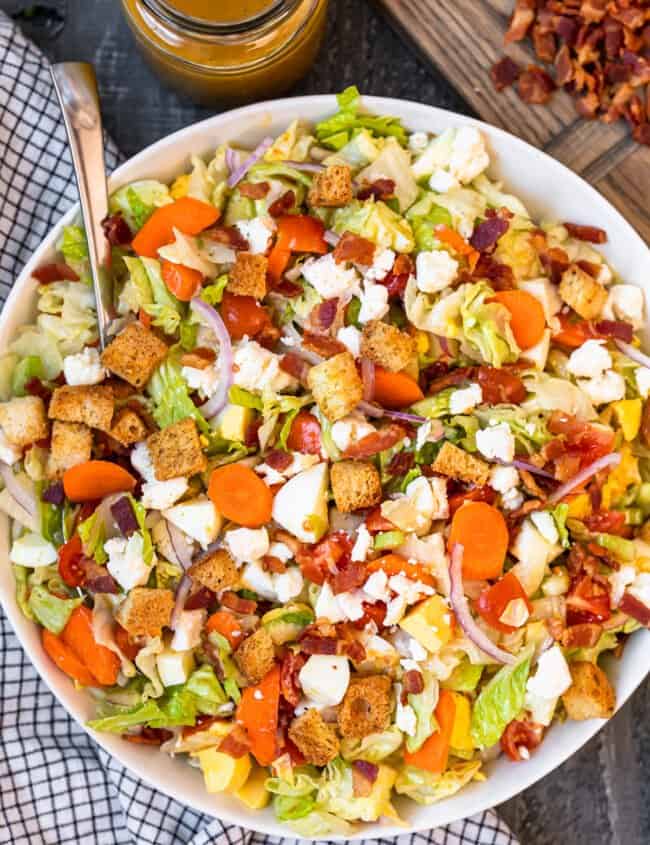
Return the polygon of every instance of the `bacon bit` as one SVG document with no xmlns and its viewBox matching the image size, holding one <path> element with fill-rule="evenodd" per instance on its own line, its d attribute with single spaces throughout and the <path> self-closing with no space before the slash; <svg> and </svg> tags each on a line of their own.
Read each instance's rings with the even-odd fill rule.
<svg viewBox="0 0 650 845">
<path fill-rule="evenodd" d="M 375 252 L 375 244 L 364 238 L 347 231 L 345 231 L 339 240 L 333 252 L 333 256 L 336 263 L 343 263 L 347 261 L 367 266 L 371 265 L 373 261 Z"/>
<path fill-rule="evenodd" d="M 483 252 L 480 256 L 476 265 L 471 273 L 467 273 L 465 270 L 461 271 L 461 280 L 472 282 L 478 279 L 485 279 L 489 281 L 492 288 L 496 291 L 511 290 L 516 288 L 514 274 L 511 267 L 496 260 L 490 255 Z"/>
<path fill-rule="evenodd" d="M 79 276 L 66 262 L 53 262 L 41 266 L 32 271 L 32 276 L 41 284 L 49 284 L 56 281 L 79 281 Z"/>
<path fill-rule="evenodd" d="M 539 253 L 540 260 L 546 272 L 550 277 L 553 284 L 559 284 L 563 274 L 569 266 L 570 262 L 567 253 L 559 247 L 553 247 Z"/>
<path fill-rule="evenodd" d="M 556 88 L 555 83 L 548 73 L 541 68 L 531 65 L 527 70 L 523 72 L 518 81 L 518 92 L 521 99 L 528 104 L 546 104 L 550 99 L 552 94 Z"/>
<path fill-rule="evenodd" d="M 505 44 L 520 41 L 524 39 L 535 19 L 536 9 L 536 4 L 535 0 L 516 0 L 514 11 L 510 21 L 508 30 L 504 37 Z"/>
<path fill-rule="evenodd" d="M 379 769 L 377 765 L 364 760 L 355 760 L 352 764 L 353 796 L 357 797 L 366 797 L 370 795 L 372 791 L 373 785 L 378 775 Z"/>
<path fill-rule="evenodd" d="M 308 363 L 297 355 L 293 353 L 287 353 L 281 357 L 279 364 L 280 369 L 287 373 L 301 382 L 306 380 L 310 367 Z"/>
<path fill-rule="evenodd" d="M 493 250 L 499 238 L 505 234 L 509 227 L 509 221 L 499 216 L 493 216 L 485 220 L 476 226 L 469 241 L 470 245 L 475 249 L 481 252 L 485 252 Z"/>
<path fill-rule="evenodd" d="M 248 182 L 239 183 L 238 187 L 239 193 L 246 198 L 254 199 L 261 199 L 267 196 L 270 189 L 270 184 L 265 181 L 252 183 Z"/>
<path fill-rule="evenodd" d="M 344 454 L 344 458 L 365 458 L 370 457 L 393 446 L 405 437 L 405 432 L 404 428 L 396 424 L 391 424 L 383 428 L 365 436 L 355 443 L 349 445 Z"/>
<path fill-rule="evenodd" d="M 249 752 L 251 746 L 247 735 L 244 729 L 240 725 L 236 725 L 233 729 L 221 742 L 218 747 L 219 751 L 226 754 L 231 757 L 237 759 L 241 758 Z"/>
<path fill-rule="evenodd" d="M 173 733 L 167 729 L 159 728 L 145 727 L 141 728 L 139 733 L 135 734 L 128 733 L 122 734 L 122 738 L 132 743 L 155 746 L 159 746 L 169 740 L 173 737 Z"/>
<path fill-rule="evenodd" d="M 428 386 L 427 395 L 432 396 L 451 386 L 455 386 L 476 377 L 477 367 L 458 367 L 451 370 L 447 373 L 434 379 Z"/>
<path fill-rule="evenodd" d="M 422 674 L 416 670 L 408 670 L 404 675 L 402 680 L 403 688 L 403 692 L 406 694 L 420 694 L 424 689 L 424 682 Z"/>
<path fill-rule="evenodd" d="M 214 350 L 206 347 L 197 347 L 190 352 L 184 353 L 180 359 L 181 365 L 198 369 L 207 369 L 216 359 L 216 354 Z"/>
<path fill-rule="evenodd" d="M 450 516 L 453 516 L 456 511 L 467 501 L 478 501 L 485 502 L 493 505 L 496 500 L 496 493 L 490 486 L 483 486 L 465 490 L 455 493 L 449 497 L 449 504 Z"/>
<path fill-rule="evenodd" d="M 310 325 L 315 333 L 324 333 L 328 331 L 332 325 L 336 316 L 338 303 L 338 298 L 334 298 L 325 300 L 313 308 L 309 315 L 308 321 Z"/>
<path fill-rule="evenodd" d="M 347 592 L 361 586 L 365 582 L 367 575 L 365 566 L 362 562 L 352 561 L 347 555 L 337 563 L 337 571 L 329 580 L 332 591 L 335 595 Z"/>
<path fill-rule="evenodd" d="M 395 529 L 396 527 L 393 523 L 381 515 L 381 507 L 377 507 L 370 511 L 365 521 L 365 525 L 368 532 L 372 534 L 384 531 L 390 531 Z"/>
<path fill-rule="evenodd" d="M 294 460 L 291 454 L 282 450 L 274 450 L 265 455 L 265 462 L 272 468 L 278 471 L 286 470 Z"/>
<path fill-rule="evenodd" d="M 361 200 L 365 200 L 372 197 L 376 200 L 382 200 L 390 198 L 394 196 L 395 186 L 394 180 L 386 178 L 380 178 L 367 185 L 364 185 L 357 193 L 357 198 Z"/>
<path fill-rule="evenodd" d="M 563 630 L 560 639 L 561 645 L 565 648 L 591 648 L 597 644 L 603 631 L 603 626 L 595 623 L 584 623 L 569 626 Z"/>
<path fill-rule="evenodd" d="M 501 91 L 510 86 L 517 81 L 521 73 L 521 66 L 507 55 L 493 65 L 490 71 L 491 78 L 497 91 Z"/>
<path fill-rule="evenodd" d="M 592 532 L 601 532 L 611 534 L 618 536 L 625 536 L 629 534 L 629 530 L 626 521 L 625 513 L 623 511 L 603 510 L 590 514 L 584 518 L 585 527 Z"/>
<path fill-rule="evenodd" d="M 249 615 L 255 613 L 257 609 L 257 601 L 242 598 L 232 591 L 226 591 L 221 595 L 220 602 L 223 606 L 237 613 Z"/>
<path fill-rule="evenodd" d="M 337 653 L 337 640 L 333 637 L 308 636 L 301 638 L 300 643 L 300 647 L 303 652 L 309 655 L 320 654 L 328 654 L 333 655 Z"/>
<path fill-rule="evenodd" d="M 245 435 L 244 445 L 250 448 L 259 448 L 259 440 L 258 433 L 262 423 L 262 419 L 259 418 L 252 421 L 247 427 Z"/>
<path fill-rule="evenodd" d="M 611 337 L 616 338 L 628 343 L 632 342 L 634 331 L 633 326 L 629 323 L 622 321 L 614 321 L 605 320 L 594 323 L 594 329 L 597 334 L 604 337 Z"/>
<path fill-rule="evenodd" d="M 294 708 L 298 705 L 302 697 L 302 690 L 298 678 L 300 671 L 307 661 L 307 655 L 288 651 L 282 659 L 280 674 L 280 685 L 281 693 L 285 700 Z"/>
<path fill-rule="evenodd" d="M 270 555 L 265 555 L 262 559 L 262 566 L 264 570 L 277 574 L 281 574 L 287 571 L 287 566 L 282 560 L 277 557 Z"/>
<path fill-rule="evenodd" d="M 280 217 L 295 206 L 296 198 L 295 192 L 292 190 L 288 190 L 283 194 L 269 206 L 268 211 L 269 215 L 273 217 Z"/>
<path fill-rule="evenodd" d="M 564 226 L 571 236 L 579 240 L 597 244 L 601 244 L 607 242 L 607 233 L 602 229 L 597 227 L 564 222 Z"/>
<path fill-rule="evenodd" d="M 640 434 L 642 442 L 647 446 L 650 447 L 650 401 L 646 400 L 644 403 L 640 428 Z"/>
<path fill-rule="evenodd" d="M 133 235 L 127 223 L 120 212 L 108 216 L 102 220 L 101 225 L 105 236 L 108 242 L 112 246 L 122 246 L 130 244 L 133 238 Z"/>
<path fill-rule="evenodd" d="M 646 122 L 636 127 L 633 132 L 633 138 L 638 143 L 646 146 L 650 146 L 650 123 Z"/>
<path fill-rule="evenodd" d="M 554 33 L 537 24 L 533 27 L 532 34 L 532 39 L 536 55 L 540 60 L 551 64 L 555 58 L 557 50 L 557 43 Z"/>
<path fill-rule="evenodd" d="M 644 626 L 650 628 L 650 608 L 630 593 L 626 591 L 623 596 L 619 604 L 619 609 L 623 612 L 637 621 Z"/>
<path fill-rule="evenodd" d="M 394 455 L 391 459 L 386 469 L 387 474 L 397 477 L 406 475 L 414 465 L 415 461 L 414 453 L 408 452 L 401 452 Z"/>
<path fill-rule="evenodd" d="M 316 353 L 324 358 L 329 358 L 347 350 L 343 343 L 335 338 L 330 337 L 326 335 L 317 334 L 306 330 L 303 334 L 303 347 Z"/>
<path fill-rule="evenodd" d="M 186 601 L 184 607 L 187 610 L 204 609 L 209 607 L 216 602 L 216 594 L 212 591 L 205 587 L 200 587 L 197 591 L 191 594 Z"/>
<path fill-rule="evenodd" d="M 501 738 L 500 743 L 503 750 L 511 760 L 517 762 L 523 759 L 528 759 L 528 755 L 522 757 L 521 750 L 523 747 L 529 752 L 535 749 L 540 743 L 542 739 L 544 730 L 543 725 L 525 720 L 513 720 L 507 726 Z"/>
<path fill-rule="evenodd" d="M 503 403 L 514 404 L 520 404 L 525 400 L 527 393 L 524 383 L 521 378 L 503 369 L 486 366 L 479 366 L 478 371 L 478 382 L 481 387 L 484 401 L 489 404 L 494 405 Z"/>
<path fill-rule="evenodd" d="M 206 237 L 213 241 L 235 249 L 244 250 L 248 250 L 250 246 L 248 241 L 235 226 L 215 226 L 202 233 L 202 237 Z"/>
<path fill-rule="evenodd" d="M 345 641 L 341 643 L 341 653 L 349 658 L 353 663 L 358 664 L 364 661 L 367 655 L 366 650 L 362 643 L 357 640 L 353 640 L 349 641 Z"/>
<path fill-rule="evenodd" d="M 105 567 L 97 565 L 92 558 L 88 558 L 84 556 L 79 561 L 79 566 L 84 570 L 83 587 L 92 593 L 105 593 L 114 595 L 118 593 L 118 586 L 116 581 L 108 572 Z"/>
</svg>

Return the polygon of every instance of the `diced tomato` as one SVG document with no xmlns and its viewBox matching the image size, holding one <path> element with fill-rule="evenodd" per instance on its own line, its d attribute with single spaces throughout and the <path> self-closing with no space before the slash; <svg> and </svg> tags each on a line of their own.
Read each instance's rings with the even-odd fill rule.
<svg viewBox="0 0 650 845">
<path fill-rule="evenodd" d="M 589 531 L 596 532 L 600 532 L 622 536 L 627 533 L 625 513 L 623 511 L 607 510 L 601 510 L 586 516 L 584 520 L 584 524 Z"/>
<path fill-rule="evenodd" d="M 583 623 L 602 623 L 611 617 L 609 592 L 603 585 L 598 583 L 590 575 L 584 575 L 574 583 L 566 600 L 567 620 L 567 625 L 575 625 Z"/>
<path fill-rule="evenodd" d="M 552 450 L 556 453 L 553 457 L 559 457 L 563 454 L 580 457 L 580 468 L 587 466 L 597 459 L 611 452 L 614 445 L 615 434 L 612 430 L 582 422 L 570 415 L 559 411 L 554 411 L 549 418 L 548 425 L 549 431 L 553 434 L 562 436 L 560 442 L 552 441 L 544 448 Z"/>
<path fill-rule="evenodd" d="M 141 647 L 133 641 L 127 631 L 118 623 L 116 623 L 114 633 L 116 642 L 119 648 L 128 659 L 132 661 L 137 657 Z"/>
<path fill-rule="evenodd" d="M 483 590 L 479 596 L 477 604 L 477 608 L 480 615 L 490 626 L 500 631 L 507 633 L 515 631 L 516 627 L 501 623 L 500 618 L 511 600 L 522 599 L 530 613 L 532 607 L 517 577 L 509 571 L 493 585 Z"/>
<path fill-rule="evenodd" d="M 320 219 L 307 215 L 288 215 L 278 218 L 277 223 L 277 243 L 292 252 L 304 252 L 324 254 L 329 250 L 323 236 L 324 232 L 324 224 Z"/>
<path fill-rule="evenodd" d="M 314 415 L 307 411 L 301 410 L 296 416 L 292 422 L 289 435 L 287 439 L 287 445 L 290 450 L 300 452 L 306 454 L 320 454 L 321 446 L 321 427 L 319 421 Z"/>
<path fill-rule="evenodd" d="M 296 553 L 295 558 L 304 577 L 316 584 L 323 584 L 328 577 L 337 574 L 337 565 L 345 557 L 350 555 L 352 544 L 349 537 L 342 531 L 330 534 L 314 545 L 306 547 Z"/>
<path fill-rule="evenodd" d="M 496 498 L 496 492 L 489 486 L 482 487 L 478 487 L 451 495 L 448 500 L 450 515 L 451 517 L 466 501 L 481 501 L 493 505 Z"/>
<path fill-rule="evenodd" d="M 41 266 L 32 271 L 32 276 L 41 284 L 49 284 L 56 281 L 79 281 L 79 275 L 68 265 L 64 262 L 53 262 Z"/>
<path fill-rule="evenodd" d="M 220 314 L 233 340 L 238 340 L 246 335 L 253 338 L 265 329 L 271 322 L 268 312 L 251 296 L 239 296 L 225 291 L 221 305 Z"/>
<path fill-rule="evenodd" d="M 78 534 L 74 534 L 72 538 L 59 548 L 58 557 L 58 568 L 60 576 L 67 585 L 71 587 L 77 587 L 82 584 L 85 576 L 85 569 L 83 565 L 83 554 L 82 541 Z"/>
<path fill-rule="evenodd" d="M 543 726 L 539 724 L 525 720 L 513 720 L 507 726 L 500 740 L 501 746 L 503 750 L 511 760 L 518 762 L 525 758 L 521 756 L 520 748 L 526 748 L 528 752 L 535 749 L 541 742 L 543 735 Z"/>
</svg>

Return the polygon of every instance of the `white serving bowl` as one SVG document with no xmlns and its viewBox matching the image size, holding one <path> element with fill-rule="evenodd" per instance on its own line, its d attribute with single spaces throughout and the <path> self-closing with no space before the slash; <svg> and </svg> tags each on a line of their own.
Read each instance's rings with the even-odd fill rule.
<svg viewBox="0 0 650 845">
<path fill-rule="evenodd" d="M 417 103 L 366 96 L 363 103 L 373 113 L 398 115 L 410 130 L 426 130 L 438 133 L 448 127 L 472 124 L 480 128 L 488 140 L 493 162 L 490 172 L 504 180 L 507 190 L 521 197 L 537 219 L 564 220 L 600 226 L 608 232 L 608 242 L 602 250 L 624 280 L 649 290 L 650 284 L 650 254 L 645 244 L 623 217 L 599 193 L 563 165 L 524 142 L 503 131 L 467 117 Z M 241 108 L 203 121 L 159 141 L 118 168 L 111 180 L 112 189 L 135 179 L 155 178 L 167 183 L 187 168 L 190 154 L 208 155 L 224 141 L 233 140 L 252 148 L 264 135 L 278 135 L 295 118 L 316 122 L 336 110 L 335 96 L 309 96 L 279 100 Z M 602 719 L 554 725 L 529 762 L 512 763 L 502 758 L 488 765 L 486 782 L 470 784 L 454 797 L 427 808 L 402 799 L 397 802 L 408 828 L 376 823 L 363 826 L 350 839 L 387 837 L 443 825 L 495 806 L 520 792 L 561 764 L 604 725 Z M 227 795 L 209 795 L 205 790 L 201 773 L 181 759 L 172 759 L 158 750 L 125 742 L 119 736 L 90 732 L 98 743 L 145 782 L 194 809 L 229 822 L 277 836 L 291 836 L 291 830 L 277 821 L 270 808 L 255 814 Z M 76 692 L 70 682 L 43 652 L 37 626 L 23 616 L 15 602 L 12 569 L 7 563 L 0 568 L 0 600 L 26 652 L 54 694 L 82 726 L 93 715 L 94 705 L 89 696 Z M 31 277 L 31 270 L 52 259 L 61 228 L 73 221 L 79 209 L 71 209 L 43 242 L 17 280 L 0 317 L 0 350 L 4 350 L 19 326 L 33 319 L 36 283 Z M 620 661 L 611 661 L 608 672 L 616 688 L 619 708 L 650 671 L 650 631 L 642 630 L 630 638 Z M 8 561 L 8 525 L 4 515 L 0 524 L 0 559 Z"/>
</svg>

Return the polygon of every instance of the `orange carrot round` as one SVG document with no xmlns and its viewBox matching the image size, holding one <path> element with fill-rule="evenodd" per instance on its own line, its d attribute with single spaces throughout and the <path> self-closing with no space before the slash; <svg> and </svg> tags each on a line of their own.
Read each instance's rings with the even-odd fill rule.
<svg viewBox="0 0 650 845">
<path fill-rule="evenodd" d="M 157 257 L 158 249 L 174 240 L 173 228 L 176 228 L 187 235 L 196 235 L 216 222 L 220 216 L 219 210 L 209 204 L 190 197 L 183 197 L 170 204 L 165 205 L 156 209 L 136 235 L 131 244 L 137 255 L 153 258 Z"/>
<path fill-rule="evenodd" d="M 58 668 L 71 678 L 83 686 L 98 686 L 98 681 L 87 667 L 83 664 L 72 650 L 65 644 L 61 638 L 44 628 L 41 633 L 42 643 L 45 651 Z"/>
<path fill-rule="evenodd" d="M 96 460 L 90 460 L 77 465 L 65 471 L 63 481 L 64 490 L 67 498 L 74 502 L 90 501 L 100 499 L 113 493 L 133 491 L 137 480 L 126 470 L 117 464 L 108 461 Z"/>
<path fill-rule="evenodd" d="M 259 684 L 247 687 L 243 690 L 241 700 L 238 706 L 236 716 L 237 720 L 245 729 L 251 743 L 251 751 L 259 764 L 265 766 L 271 764 L 277 755 L 277 735 L 280 691 L 280 667 L 276 664 L 264 677 Z"/>
<path fill-rule="evenodd" d="M 522 350 L 529 349 L 534 346 L 542 339 L 546 326 L 545 314 L 542 305 L 536 297 L 524 290 L 504 290 L 496 293 L 489 301 L 495 301 L 505 306 L 510 313 L 511 317 L 510 323 L 513 334 L 517 343 Z"/>
<path fill-rule="evenodd" d="M 422 582 L 430 586 L 435 586 L 435 582 L 430 570 L 422 564 L 410 562 L 396 553 L 389 553 L 368 563 L 366 570 L 368 574 L 381 570 L 388 576 L 403 574 L 409 579 Z"/>
<path fill-rule="evenodd" d="M 424 398 L 423 392 L 416 381 L 407 374 L 400 372 L 391 372 L 379 366 L 375 366 L 374 399 L 383 406 L 390 409 L 398 409 L 407 407 Z"/>
<path fill-rule="evenodd" d="M 209 633 L 214 631 L 225 637 L 234 649 L 242 642 L 243 632 L 241 625 L 235 616 L 230 612 L 223 610 L 218 610 L 207 619 L 206 625 L 206 629 Z"/>
<path fill-rule="evenodd" d="M 61 638 L 83 664 L 90 669 L 101 686 L 111 686 L 116 683 L 120 668 L 120 659 L 113 651 L 95 641 L 92 628 L 92 612 L 88 607 L 81 605 L 72 612 L 66 625 L 61 634 Z"/>
<path fill-rule="evenodd" d="M 452 692 L 442 689 L 440 693 L 437 705 L 435 709 L 435 716 L 438 723 L 439 729 L 430 736 L 416 752 L 405 752 L 404 757 L 405 763 L 436 774 L 441 774 L 447 767 L 450 742 L 455 716 L 456 706 L 454 697 Z"/>
<path fill-rule="evenodd" d="M 216 469 L 212 472 L 209 483 L 208 494 L 218 511 L 227 519 L 247 527 L 259 527 L 265 524 L 272 518 L 273 495 L 262 479 L 249 467 L 242 464 L 230 464 Z"/>
<path fill-rule="evenodd" d="M 201 287 L 204 277 L 202 273 L 192 268 L 179 264 L 168 261 L 162 261 L 161 272 L 163 280 L 170 291 L 178 300 L 185 302 L 189 302 Z"/>
<path fill-rule="evenodd" d="M 466 579 L 473 580 L 496 578 L 502 573 L 505 557 L 509 543 L 509 535 L 505 520 L 499 510 L 486 502 L 470 501 L 462 505 L 453 516 L 448 544 L 449 551 L 458 543 L 464 547 L 462 573 Z"/>
</svg>

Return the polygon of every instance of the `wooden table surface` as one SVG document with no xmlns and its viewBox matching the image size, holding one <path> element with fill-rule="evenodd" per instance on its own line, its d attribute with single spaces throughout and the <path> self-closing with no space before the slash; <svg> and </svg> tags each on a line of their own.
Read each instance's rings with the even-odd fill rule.
<svg viewBox="0 0 650 845">
<path fill-rule="evenodd" d="M 650 730 L 650 685 L 646 682 L 608 725 L 572 759 L 532 787 L 498 809 L 526 845 L 646 845 L 650 842 Z M 0 0 L 0 9 L 12 13 L 31 6 L 31 14 L 21 17 L 24 27 L 53 60 L 83 60 L 95 62 L 98 72 L 106 127 L 126 156 L 134 154 L 150 143 L 214 112 L 190 104 L 164 88 L 146 67 L 135 51 L 117 0 L 45 0 L 37 6 L 23 0 Z M 295 89 L 294 94 L 330 93 L 355 82 L 364 93 L 406 98 L 471 114 L 471 110 L 441 75 L 423 63 L 409 45 L 402 42 L 368 0 L 331 0 L 328 35 L 317 65 Z"/>
</svg>

